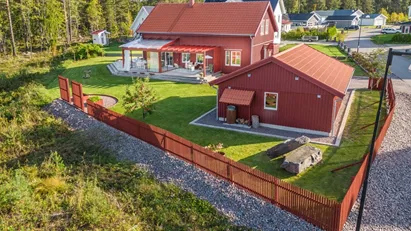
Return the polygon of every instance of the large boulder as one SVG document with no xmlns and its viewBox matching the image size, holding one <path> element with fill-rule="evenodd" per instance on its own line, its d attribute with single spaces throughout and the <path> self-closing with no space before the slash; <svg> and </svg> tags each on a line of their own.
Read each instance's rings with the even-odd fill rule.
<svg viewBox="0 0 411 231">
<path fill-rule="evenodd" d="M 306 170 L 308 167 L 313 166 L 320 162 L 322 159 L 322 154 L 321 150 L 315 147 L 307 145 L 304 146 L 299 148 L 291 152 L 285 157 L 284 161 L 281 166 L 283 168 L 289 172 L 296 174 L 298 174 Z"/>
<path fill-rule="evenodd" d="M 305 136 L 303 136 L 296 138 L 287 140 L 267 150 L 266 153 L 270 158 L 275 158 L 283 155 L 300 147 L 310 142 L 310 138 L 309 138 Z"/>
</svg>

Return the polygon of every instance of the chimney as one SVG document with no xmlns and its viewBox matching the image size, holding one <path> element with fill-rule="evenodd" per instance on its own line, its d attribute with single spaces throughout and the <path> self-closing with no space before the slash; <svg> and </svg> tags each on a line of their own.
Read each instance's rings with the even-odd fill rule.
<svg viewBox="0 0 411 231">
<path fill-rule="evenodd" d="M 195 0 L 189 0 L 189 7 L 193 7 L 194 3 L 195 5 Z"/>
</svg>

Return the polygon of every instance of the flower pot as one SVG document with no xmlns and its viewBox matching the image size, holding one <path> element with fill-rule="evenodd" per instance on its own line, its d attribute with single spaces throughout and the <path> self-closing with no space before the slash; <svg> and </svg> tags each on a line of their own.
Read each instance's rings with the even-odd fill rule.
<svg viewBox="0 0 411 231">
<path fill-rule="evenodd" d="M 97 101 L 94 103 L 101 106 L 103 106 L 103 99 L 101 99 Z"/>
<path fill-rule="evenodd" d="M 383 81 L 385 81 L 381 78 L 373 78 L 369 77 L 368 85 L 368 89 L 377 90 L 382 90 L 383 86 Z"/>
</svg>

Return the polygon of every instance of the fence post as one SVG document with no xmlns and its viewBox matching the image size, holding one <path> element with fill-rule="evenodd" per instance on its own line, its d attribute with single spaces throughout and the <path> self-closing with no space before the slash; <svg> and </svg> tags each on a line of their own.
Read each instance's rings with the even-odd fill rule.
<svg viewBox="0 0 411 231">
<path fill-rule="evenodd" d="M 192 145 L 190 145 L 191 159 L 192 163 L 195 164 L 194 157 L 193 143 L 189 143 Z"/>
<path fill-rule="evenodd" d="M 163 137 L 163 150 L 166 151 L 167 151 L 166 146 L 166 142 L 167 132 L 164 132 Z"/>
<path fill-rule="evenodd" d="M 274 194 L 273 199 L 274 204 L 276 205 L 280 204 L 278 202 L 278 182 L 276 181 L 279 181 L 275 178 L 276 179 L 272 180 Z"/>
<path fill-rule="evenodd" d="M 232 160 L 228 159 L 227 164 L 227 178 L 231 181 L 229 182 L 233 182 L 232 176 L 232 172 L 231 161 Z"/>
</svg>

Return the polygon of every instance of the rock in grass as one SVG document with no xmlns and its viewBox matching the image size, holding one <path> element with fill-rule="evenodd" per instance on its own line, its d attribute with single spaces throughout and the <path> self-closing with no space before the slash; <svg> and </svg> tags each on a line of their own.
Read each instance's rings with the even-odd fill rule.
<svg viewBox="0 0 411 231">
<path fill-rule="evenodd" d="M 310 142 L 310 138 L 309 138 L 305 136 L 303 136 L 293 139 L 286 140 L 286 141 L 275 146 L 267 150 L 266 153 L 270 158 L 275 158 L 290 152 Z"/>
<path fill-rule="evenodd" d="M 291 152 L 286 156 L 282 165 L 280 166 L 289 172 L 293 173 L 298 174 L 304 171 L 309 167 L 315 165 L 322 160 L 322 154 L 321 150 L 312 146 L 310 146 L 306 145 L 306 146 L 301 147 Z"/>
</svg>

